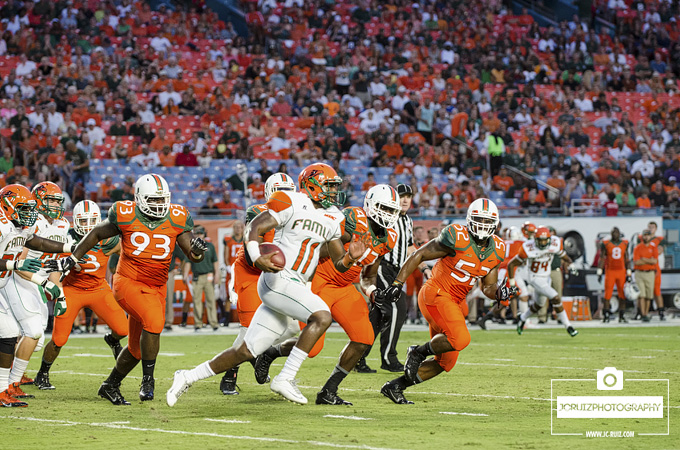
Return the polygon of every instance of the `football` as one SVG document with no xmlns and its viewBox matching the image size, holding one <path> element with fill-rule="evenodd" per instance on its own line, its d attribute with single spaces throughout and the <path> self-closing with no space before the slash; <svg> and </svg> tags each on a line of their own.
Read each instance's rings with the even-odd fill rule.
<svg viewBox="0 0 680 450">
<path fill-rule="evenodd" d="M 272 262 L 280 267 L 285 267 L 286 262 L 285 257 L 283 253 L 279 247 L 274 244 L 270 243 L 262 243 L 259 247 L 261 255 L 267 255 L 271 253 L 275 253 L 271 260 Z"/>
</svg>

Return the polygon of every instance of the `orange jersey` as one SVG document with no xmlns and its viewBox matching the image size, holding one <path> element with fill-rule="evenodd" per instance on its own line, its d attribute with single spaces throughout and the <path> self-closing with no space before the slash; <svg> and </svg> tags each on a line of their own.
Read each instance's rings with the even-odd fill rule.
<svg viewBox="0 0 680 450">
<path fill-rule="evenodd" d="M 237 257 L 240 250 L 243 246 L 243 240 L 237 241 L 232 237 L 225 237 L 223 242 L 227 249 L 228 259 L 225 263 L 230 266 L 235 262 Z"/>
<path fill-rule="evenodd" d="M 502 239 L 494 235 L 490 239 L 490 245 L 481 249 L 470 237 L 467 227 L 455 223 L 444 228 L 437 239 L 441 245 L 456 252 L 443 257 L 434 265 L 432 278 L 427 281 L 426 285 L 431 285 L 442 290 L 459 302 L 464 301 L 466 296 L 473 287 L 478 279 L 484 277 L 503 262 L 506 252 L 506 246 Z"/>
<path fill-rule="evenodd" d="M 609 240 L 605 240 L 601 245 L 605 256 L 605 271 L 624 271 L 628 268 L 625 265 L 625 256 L 628 249 L 628 240 L 623 240 L 616 244 Z"/>
<path fill-rule="evenodd" d="M 193 229 L 194 223 L 189 211 L 183 206 L 171 204 L 168 214 L 164 219 L 153 220 L 144 216 L 133 201 L 118 201 L 112 205 L 108 213 L 108 220 L 120 230 L 122 250 L 117 270 L 118 275 L 152 286 L 162 286 L 166 284 L 170 265 L 177 236 Z"/>
<path fill-rule="evenodd" d="M 86 254 L 82 259 L 87 261 L 79 264 L 81 271 L 71 270 L 67 276 L 63 279 L 63 285 L 79 289 L 86 290 L 99 289 L 104 283 L 108 287 L 105 280 L 108 263 L 111 252 L 116 246 L 120 240 L 119 236 L 115 236 L 99 243 L 89 251 Z M 69 233 L 75 241 L 79 241 L 81 238 L 72 229 Z"/>
<path fill-rule="evenodd" d="M 254 267 L 245 254 L 245 248 L 242 244 L 238 250 L 235 262 L 243 266 L 247 272 L 259 278 L 261 271 L 255 267 Z M 249 207 L 246 213 L 246 226 L 258 215 L 262 212 L 268 209 L 266 204 L 260 204 Z M 275 232 L 274 228 L 264 235 L 263 242 L 272 242 Z"/>
<path fill-rule="evenodd" d="M 319 265 L 315 274 L 327 283 L 339 286 L 346 286 L 352 284 L 363 268 L 371 265 L 381 256 L 391 252 L 396 243 L 397 233 L 394 229 L 387 229 L 384 237 L 379 238 L 374 235 L 367 216 L 363 209 L 359 207 L 347 207 L 343 212 L 345 219 L 345 227 L 343 232 L 364 239 L 367 246 L 367 250 L 364 254 L 348 271 L 341 273 L 337 271 L 331 258 L 324 259 Z M 343 245 L 346 251 L 349 249 L 349 242 Z"/>
<path fill-rule="evenodd" d="M 504 261 L 501 263 L 500 268 L 503 269 L 507 269 L 509 261 L 513 259 L 517 255 L 518 255 L 521 249 L 524 242 L 523 240 L 516 240 L 512 241 L 508 240 L 510 241 L 505 241 L 506 247 L 506 253 Z"/>
</svg>

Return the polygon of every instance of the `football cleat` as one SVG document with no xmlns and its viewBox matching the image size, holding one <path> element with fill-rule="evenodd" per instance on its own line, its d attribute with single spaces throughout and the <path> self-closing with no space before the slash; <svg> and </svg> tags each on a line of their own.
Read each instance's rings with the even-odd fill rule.
<svg viewBox="0 0 680 450">
<path fill-rule="evenodd" d="M 367 365 L 366 360 L 363 356 L 357 363 L 355 367 L 355 371 L 358 373 L 377 373 L 377 370 L 371 368 Z"/>
<path fill-rule="evenodd" d="M 122 352 L 122 347 L 120 343 L 120 340 L 116 340 L 110 333 L 104 336 L 104 339 L 106 343 L 111 349 L 113 353 L 114 357 L 114 359 L 117 359 L 118 355 Z"/>
<path fill-rule="evenodd" d="M 486 321 L 485 317 L 479 317 L 476 321 L 476 325 L 477 325 L 482 329 L 486 331 L 487 330 L 486 325 Z"/>
<path fill-rule="evenodd" d="M 143 376 L 140 388 L 139 396 L 141 401 L 148 401 L 154 399 L 154 395 L 155 381 L 152 377 L 147 375 L 148 376 Z"/>
<path fill-rule="evenodd" d="M 180 396 L 184 394 L 188 389 L 191 385 L 188 381 L 186 377 L 186 370 L 177 370 L 174 375 L 172 387 L 167 391 L 166 396 L 166 400 L 167 404 L 171 407 L 175 405 Z"/>
<path fill-rule="evenodd" d="M 569 326 L 567 329 L 567 331 L 571 337 L 576 337 L 574 336 L 578 335 L 578 330 L 576 330 L 573 326 Z"/>
<path fill-rule="evenodd" d="M 610 311 L 604 311 L 603 314 L 603 318 L 602 322 L 605 323 L 609 323 L 610 321 L 610 315 L 611 315 Z"/>
<path fill-rule="evenodd" d="M 38 372 L 35 379 L 34 384 L 36 386 L 41 390 L 52 390 L 57 389 L 51 383 L 49 377 L 49 373 Z"/>
<path fill-rule="evenodd" d="M 32 379 L 28 377 L 24 374 L 21 379 L 20 384 L 21 386 L 26 385 L 34 384 L 34 379 Z"/>
<path fill-rule="evenodd" d="M 620 323 L 629 323 L 628 320 L 624 317 L 626 316 L 620 315 L 618 321 Z"/>
<path fill-rule="evenodd" d="M 260 384 L 266 384 L 269 380 L 269 370 L 272 363 L 275 360 L 265 352 L 257 357 L 255 361 L 254 370 L 256 381 Z"/>
<path fill-rule="evenodd" d="M 417 344 L 412 346 L 408 347 L 406 361 L 404 365 L 404 373 L 407 379 L 411 381 L 416 381 L 419 367 L 426 358 L 426 356 L 419 353 L 417 349 Z"/>
<path fill-rule="evenodd" d="M 15 382 L 17 383 L 10 384 L 7 390 L 7 392 L 10 396 L 18 399 L 25 398 L 34 398 L 35 396 L 30 394 L 26 394 L 20 387 L 20 382 Z"/>
<path fill-rule="evenodd" d="M 384 370 L 395 373 L 403 372 L 405 366 L 397 361 L 389 364 L 381 364 L 381 369 Z"/>
<path fill-rule="evenodd" d="M 16 399 L 9 395 L 8 391 L 6 390 L 0 393 L 0 407 L 27 407 L 28 405 L 27 403 Z"/>
<path fill-rule="evenodd" d="M 517 327 L 516 329 L 518 334 L 521 335 L 522 335 L 526 321 L 525 321 L 520 318 L 519 319 L 517 323 Z"/>
<path fill-rule="evenodd" d="M 108 400 L 114 405 L 130 405 L 130 403 L 125 400 L 120 391 L 120 384 L 113 384 L 106 382 L 103 382 L 98 391 L 99 396 Z"/>
<path fill-rule="evenodd" d="M 391 400 L 396 404 L 414 404 L 414 402 L 407 400 L 404 395 L 402 390 L 399 386 L 392 382 L 386 382 L 381 389 L 381 393 L 385 396 Z"/>
<path fill-rule="evenodd" d="M 307 398 L 302 394 L 297 386 L 297 381 L 294 379 L 284 379 L 278 376 L 271 380 L 270 389 L 290 401 L 301 404 L 307 404 L 308 402 Z"/>
<path fill-rule="evenodd" d="M 223 395 L 238 395 L 239 393 L 237 390 L 238 387 L 236 383 L 238 371 L 238 367 L 236 367 L 226 371 L 220 383 L 220 389 Z"/>
<path fill-rule="evenodd" d="M 337 395 L 337 392 L 332 392 L 323 388 L 317 395 L 316 402 L 317 405 L 346 405 L 350 406 L 353 405 L 352 403 L 344 400 Z"/>
</svg>

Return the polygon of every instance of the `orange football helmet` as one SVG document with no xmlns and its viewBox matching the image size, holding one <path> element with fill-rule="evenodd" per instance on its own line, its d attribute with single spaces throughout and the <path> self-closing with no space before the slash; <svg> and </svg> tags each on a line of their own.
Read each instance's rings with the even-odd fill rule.
<svg viewBox="0 0 680 450">
<path fill-rule="evenodd" d="M 4 187 L 0 191 L 0 207 L 7 218 L 21 226 L 30 226 L 34 225 L 38 217 L 38 213 L 36 208 L 37 204 L 30 191 L 24 186 L 17 184 L 12 184 Z"/>
<path fill-rule="evenodd" d="M 46 181 L 38 184 L 33 188 L 32 192 L 33 196 L 37 203 L 37 208 L 38 212 L 53 219 L 57 219 L 62 217 L 64 213 L 64 209 L 63 205 L 64 201 L 64 196 L 59 186 L 52 182 Z"/>
<path fill-rule="evenodd" d="M 332 206 L 342 206 L 345 202 L 345 194 L 339 190 L 342 183 L 342 179 L 332 167 L 323 163 L 316 163 L 308 166 L 301 172 L 298 178 L 298 184 L 301 190 L 305 191 L 312 200 L 320 203 L 323 208 L 328 208 Z"/>
<path fill-rule="evenodd" d="M 542 226 L 537 228 L 534 238 L 537 247 L 542 250 L 547 248 L 550 245 L 551 233 L 548 227 Z"/>
<path fill-rule="evenodd" d="M 522 228 L 522 232 L 525 238 L 530 239 L 534 236 L 537 230 L 537 227 L 532 223 L 528 221 L 523 224 Z"/>
</svg>

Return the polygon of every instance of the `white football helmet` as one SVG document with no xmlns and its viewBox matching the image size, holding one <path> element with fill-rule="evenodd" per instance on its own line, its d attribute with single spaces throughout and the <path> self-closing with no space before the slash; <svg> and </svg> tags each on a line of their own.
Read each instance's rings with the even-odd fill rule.
<svg viewBox="0 0 680 450">
<path fill-rule="evenodd" d="M 640 295 L 640 290 L 636 283 L 632 282 L 626 282 L 624 285 L 624 294 L 626 298 L 627 299 L 631 301 L 637 301 Z"/>
<path fill-rule="evenodd" d="M 267 178 L 265 183 L 265 187 L 264 191 L 265 195 L 265 200 L 268 200 L 273 193 L 280 190 L 285 191 L 296 191 L 296 186 L 294 180 L 288 175 L 284 173 L 276 173 Z"/>
<path fill-rule="evenodd" d="M 522 230 L 515 226 L 511 226 L 508 230 L 508 239 L 514 241 L 524 240 L 523 239 L 523 235 L 521 231 Z"/>
<path fill-rule="evenodd" d="M 386 184 L 378 184 L 367 191 L 364 202 L 364 210 L 368 217 L 384 228 L 393 228 L 398 220 L 401 212 L 400 201 L 399 195 L 394 188 Z"/>
<path fill-rule="evenodd" d="M 135 200 L 141 212 L 147 216 L 152 218 L 159 219 L 163 218 L 168 214 L 171 200 L 171 195 L 168 183 L 162 176 L 155 174 L 147 174 L 140 177 L 135 184 Z"/>
<path fill-rule="evenodd" d="M 481 198 L 472 202 L 469 207 L 467 213 L 467 226 L 469 233 L 479 240 L 485 240 L 494 234 L 499 222 L 499 213 L 496 205 L 490 200 L 486 198 Z"/>
<path fill-rule="evenodd" d="M 90 232 L 95 226 L 101 222 L 101 214 L 99 206 L 95 202 L 88 200 L 83 200 L 76 204 L 73 209 L 73 226 L 74 230 L 78 235 L 83 236 Z"/>
</svg>

